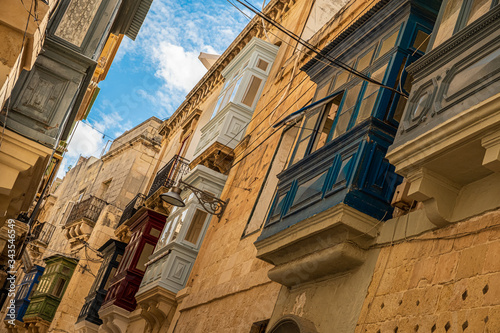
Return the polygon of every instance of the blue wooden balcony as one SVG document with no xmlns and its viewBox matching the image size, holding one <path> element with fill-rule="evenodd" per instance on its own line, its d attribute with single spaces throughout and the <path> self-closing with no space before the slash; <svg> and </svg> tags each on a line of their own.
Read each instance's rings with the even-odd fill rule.
<svg viewBox="0 0 500 333">
<path fill-rule="evenodd" d="M 9 309 L 6 314 L 5 321 L 15 320 L 16 321 L 23 322 L 23 318 L 30 303 L 31 297 L 37 286 L 40 278 L 44 272 L 45 268 L 37 265 L 35 265 L 30 272 L 25 275 L 17 290 L 17 292 L 15 297 L 13 310 Z"/>
<path fill-rule="evenodd" d="M 333 140 L 321 149 L 308 156 L 278 175 L 279 181 L 277 193 L 273 202 L 267 222 L 259 240 L 266 238 L 307 218 L 338 204 L 343 203 L 377 219 L 385 219 L 391 217 L 392 209 L 390 202 L 395 188 L 401 181 L 401 177 L 395 174 L 393 166 L 384 158 L 388 147 L 391 143 L 396 131 L 394 127 L 374 118 L 369 118 L 349 132 Z"/>
</svg>

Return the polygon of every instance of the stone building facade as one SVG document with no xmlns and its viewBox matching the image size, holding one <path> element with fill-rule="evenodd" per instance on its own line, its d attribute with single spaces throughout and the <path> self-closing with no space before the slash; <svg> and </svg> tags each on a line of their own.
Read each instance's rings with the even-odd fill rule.
<svg viewBox="0 0 500 333">
<path fill-rule="evenodd" d="M 102 264 L 89 265 L 98 277 L 86 291 L 73 289 L 73 294 L 85 300 L 77 320 L 65 323 L 57 316 L 51 329 L 85 332 L 248 332 L 252 333 L 407 332 L 497 332 L 499 328 L 498 234 L 500 198 L 498 194 L 498 33 L 499 1 L 454 0 L 434 1 L 301 1 L 273 0 L 263 10 L 266 21 L 256 16 L 219 58 L 211 57 L 207 72 L 174 113 L 157 128 L 162 141 L 141 186 L 125 193 L 113 227 L 83 232 L 85 228 L 66 228 L 57 238 L 92 239 L 104 259 Z M 59 305 L 75 313 L 74 305 L 66 295 Z M 92 191 L 100 191 L 108 179 L 101 176 Z M 95 161 L 81 161 L 90 174 Z M 62 259 L 46 255 L 47 265 Z M 52 270 L 50 276 L 61 276 L 63 271 Z M 65 240 L 66 252 L 73 247 Z"/>
<path fill-rule="evenodd" d="M 74 273 L 64 286 L 55 309 L 50 314 L 50 320 L 39 318 L 36 311 L 32 323 L 47 330 L 60 329 L 71 331 L 78 317 L 102 260 L 97 250 L 114 236 L 114 231 L 128 202 L 145 187 L 152 174 L 160 149 L 161 137 L 157 134 L 162 121 L 153 117 L 123 134 L 114 141 L 107 152 L 100 158 L 91 157 L 87 158 L 81 157 L 76 165 L 67 174 L 60 185 L 50 194 L 34 228 L 42 230 L 27 244 L 27 250 L 35 266 L 44 267 L 46 259 L 59 255 L 75 262 Z M 19 332 L 24 327 L 29 327 L 30 322 L 20 317 L 15 326 Z M 33 297 L 41 294 L 41 286 L 34 290 Z M 20 274 L 18 281 L 22 280 L 24 275 Z M 44 236 L 50 231 L 50 238 Z M 6 327 L 13 327 L 6 321 Z"/>
</svg>

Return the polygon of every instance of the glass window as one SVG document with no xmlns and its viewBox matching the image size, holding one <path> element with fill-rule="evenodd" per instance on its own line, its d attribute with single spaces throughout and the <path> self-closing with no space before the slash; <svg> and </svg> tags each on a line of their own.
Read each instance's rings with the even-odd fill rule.
<svg viewBox="0 0 500 333">
<path fill-rule="evenodd" d="M 317 101 L 322 99 L 326 97 L 328 93 L 330 83 L 329 81 L 325 83 L 317 89 L 314 100 Z"/>
<path fill-rule="evenodd" d="M 434 47 L 438 46 L 445 40 L 452 36 L 454 32 L 455 28 L 464 0 L 449 0 L 446 5 L 441 21 L 439 24 L 439 28 L 434 42 Z"/>
<path fill-rule="evenodd" d="M 341 135 L 347 131 L 349 124 L 351 118 L 357 101 L 362 84 L 362 82 L 360 82 L 351 88 L 345 93 L 344 102 L 342 108 L 341 113 L 338 117 L 337 123 L 332 138 L 335 138 Z"/>
<path fill-rule="evenodd" d="M 173 231 L 173 235 L 171 241 L 174 241 L 177 237 L 180 231 L 185 220 L 186 214 L 187 214 L 187 210 L 184 210 L 179 218 L 178 222 L 177 223 L 173 225 L 174 230 Z M 177 222 L 177 219 L 176 220 Z"/>
<path fill-rule="evenodd" d="M 290 160 L 290 165 L 292 165 L 303 158 L 306 154 L 310 139 L 313 134 L 314 134 L 316 125 L 320 112 L 322 108 L 320 107 L 312 111 L 306 115 L 301 127 L 301 131 L 297 140 L 296 145 L 295 151 L 291 161 Z"/>
<path fill-rule="evenodd" d="M 276 201 L 276 203 L 271 214 L 271 217 L 274 217 L 280 215 L 285 201 L 286 195 L 288 193 L 284 193 L 280 195 Z"/>
<path fill-rule="evenodd" d="M 170 230 L 173 223 L 175 225 L 176 222 L 179 217 L 177 216 L 172 220 L 168 221 L 165 226 L 163 232 L 161 239 L 161 241 L 164 245 L 166 243 L 168 239 L 170 234 Z"/>
<path fill-rule="evenodd" d="M 374 50 L 376 49 L 372 48 L 371 50 L 364 55 L 359 58 L 357 64 L 356 69 L 359 71 L 361 71 L 370 66 L 373 56 Z"/>
<path fill-rule="evenodd" d="M 185 240 L 193 244 L 197 244 L 200 235 L 205 221 L 207 216 L 207 213 L 197 209 L 192 220 L 186 235 Z"/>
<path fill-rule="evenodd" d="M 58 297 L 58 298 L 62 296 L 63 289 L 65 285 L 66 281 L 66 280 L 60 277 L 56 277 L 57 281 L 56 281 L 55 285 L 51 294 L 56 297 Z"/>
<path fill-rule="evenodd" d="M 376 84 L 371 83 L 367 83 L 367 86 L 365 90 L 364 97 L 361 103 L 360 102 L 360 107 L 358 113 L 356 124 L 357 124 L 368 118 L 372 113 L 380 88 L 380 86 Z M 385 65 L 376 70 L 370 77 L 378 82 L 382 82 L 387 68 L 387 63 Z"/>
<path fill-rule="evenodd" d="M 318 131 L 315 144 L 313 145 L 312 152 L 316 151 L 325 145 L 328 139 L 330 133 L 341 101 L 344 94 L 340 94 L 334 98 L 331 102 L 326 105 L 323 118 Z"/>
<path fill-rule="evenodd" d="M 377 58 L 385 54 L 391 49 L 395 46 L 398 37 L 399 31 L 399 29 L 398 29 L 382 41 L 378 54 Z"/>
<path fill-rule="evenodd" d="M 145 271 L 146 267 L 145 265 L 148 261 L 148 259 L 151 255 L 153 253 L 154 247 L 152 244 L 146 243 L 141 253 L 135 268 L 141 271 Z"/>
<path fill-rule="evenodd" d="M 322 193 L 323 185 L 326 179 L 327 171 L 324 172 L 309 180 L 300 185 L 299 186 L 296 193 L 292 206 L 294 206 L 308 199 L 318 195 Z"/>
<path fill-rule="evenodd" d="M 113 278 L 116 274 L 117 267 L 113 267 L 107 280 L 105 284 L 104 289 L 105 290 L 107 291 L 109 288 L 111 282 Z"/>
<path fill-rule="evenodd" d="M 468 25 L 473 22 L 480 17 L 488 12 L 491 7 L 492 1 L 493 0 L 474 0 L 472 4 L 471 9 L 468 16 L 467 25 Z"/>
<path fill-rule="evenodd" d="M 255 76 L 251 76 L 250 82 L 244 96 L 242 100 L 242 103 L 250 107 L 252 106 L 259 89 L 260 86 L 263 80 Z"/>
<path fill-rule="evenodd" d="M 418 30 L 415 39 L 413 43 L 413 48 L 421 52 L 425 53 L 426 50 L 429 43 L 430 38 L 430 35 L 420 30 Z"/>
<path fill-rule="evenodd" d="M 332 91 L 335 91 L 340 87 L 346 83 L 349 78 L 349 72 L 345 71 L 343 72 L 342 72 L 337 75 L 335 83 L 333 88 Z"/>
</svg>

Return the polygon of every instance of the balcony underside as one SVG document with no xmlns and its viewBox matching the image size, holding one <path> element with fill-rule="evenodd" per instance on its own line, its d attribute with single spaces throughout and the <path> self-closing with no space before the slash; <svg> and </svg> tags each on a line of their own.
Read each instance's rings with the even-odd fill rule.
<svg viewBox="0 0 500 333">
<path fill-rule="evenodd" d="M 408 194 L 409 198 L 415 200 L 423 202 L 428 217 L 434 224 L 441 226 L 451 222 L 456 222 L 485 211 L 500 207 L 500 191 L 498 185 L 500 181 L 500 111 L 500 93 L 463 112 L 432 130 L 425 133 L 418 138 L 394 149 L 388 155 L 389 160 L 396 165 L 397 172 L 407 177 L 411 183 Z"/>
<path fill-rule="evenodd" d="M 262 240 L 258 240 L 255 244 L 257 251 L 257 257 L 276 266 L 269 271 L 268 275 L 270 279 L 288 287 L 294 286 L 323 277 L 333 275 L 354 269 L 359 266 L 365 261 L 366 255 L 364 248 L 368 246 L 376 236 L 377 232 L 376 227 L 379 221 L 344 204 L 339 204 L 323 212 L 306 219 L 280 232 Z"/>
</svg>

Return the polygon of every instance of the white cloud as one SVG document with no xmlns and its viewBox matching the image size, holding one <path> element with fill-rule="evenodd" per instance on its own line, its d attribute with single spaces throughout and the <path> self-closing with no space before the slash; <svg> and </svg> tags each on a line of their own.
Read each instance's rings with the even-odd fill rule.
<svg viewBox="0 0 500 333">
<path fill-rule="evenodd" d="M 161 89 L 154 89 L 142 86 L 140 90 L 135 91 L 136 95 L 146 99 L 158 106 L 156 115 L 163 118 L 173 113 L 182 102 L 186 95 L 206 72 L 205 68 L 198 59 L 199 52 L 203 52 L 221 55 L 247 23 L 248 19 L 241 15 L 238 11 L 225 1 L 180 2 L 175 0 L 155 0 L 149 12 L 136 41 L 132 43 L 127 42 L 122 44 L 114 61 L 120 61 L 126 52 L 135 58 L 144 61 L 161 81 Z"/>
<path fill-rule="evenodd" d="M 56 176 L 62 178 L 66 173 L 68 166 L 75 166 L 80 156 L 88 157 L 91 156 L 99 156 L 107 141 L 107 139 L 103 138 L 103 135 L 93 128 L 81 121 L 77 126 L 72 137 L 70 144 L 68 145 L 66 153 Z"/>
<path fill-rule="evenodd" d="M 205 67 L 203 65 L 198 59 L 199 52 L 191 51 L 187 51 L 181 46 L 172 44 L 164 41 L 158 47 L 153 50 L 153 58 L 158 64 L 158 69 L 155 74 L 166 82 L 166 89 L 177 89 L 183 92 L 189 91 L 200 79 L 206 71 Z"/>
</svg>

